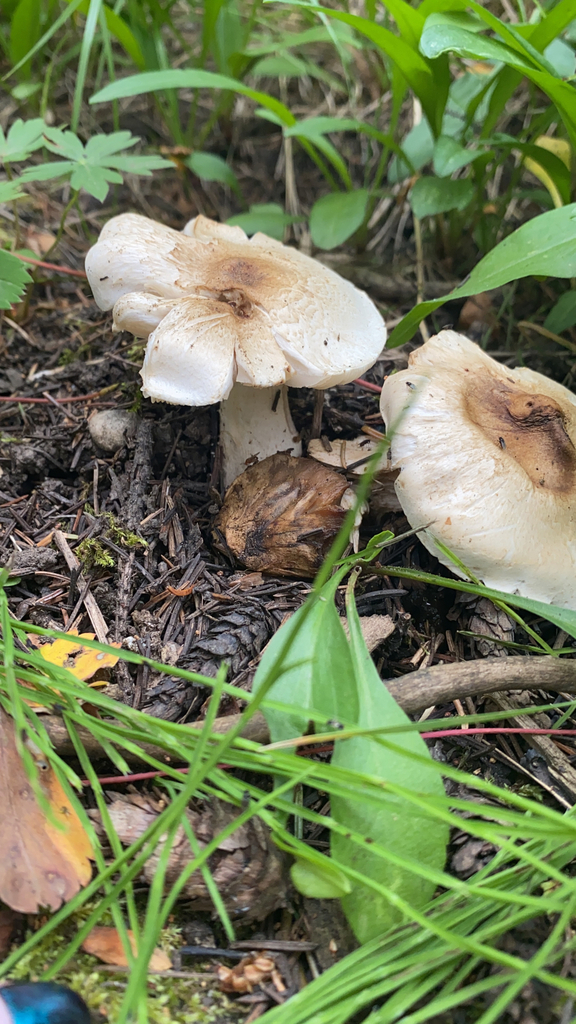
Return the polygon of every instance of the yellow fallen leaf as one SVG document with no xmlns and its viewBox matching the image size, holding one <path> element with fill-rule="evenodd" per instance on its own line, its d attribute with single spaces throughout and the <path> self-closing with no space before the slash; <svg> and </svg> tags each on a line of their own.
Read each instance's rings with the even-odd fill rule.
<svg viewBox="0 0 576 1024">
<path fill-rule="evenodd" d="M 88 633 L 78 635 L 75 631 L 71 631 L 71 635 L 77 636 L 78 640 L 67 640 L 59 639 L 51 643 L 45 644 L 39 648 L 39 652 L 45 660 L 52 664 L 66 668 L 80 680 L 87 681 L 100 669 L 113 667 L 119 660 L 118 656 L 88 648 L 80 644 L 82 639 L 94 639 L 96 634 Z M 109 646 L 120 648 L 119 642 Z"/>
<path fill-rule="evenodd" d="M 562 207 L 563 203 L 557 187 L 553 180 L 546 170 L 534 159 L 527 157 L 524 161 L 525 167 L 543 183 L 549 192 L 556 208 Z M 571 165 L 571 151 L 569 143 L 565 140 L 547 136 L 541 136 L 535 141 L 536 145 L 552 153 L 560 159 L 570 171 Z"/>
</svg>

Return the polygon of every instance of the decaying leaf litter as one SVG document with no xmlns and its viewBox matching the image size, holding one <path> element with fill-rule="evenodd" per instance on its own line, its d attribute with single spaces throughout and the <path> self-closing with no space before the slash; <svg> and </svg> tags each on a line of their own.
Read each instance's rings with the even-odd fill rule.
<svg viewBox="0 0 576 1024">
<path fill-rule="evenodd" d="M 213 677 L 223 659 L 229 664 L 228 682 L 249 690 L 259 655 L 284 619 L 299 607 L 310 590 L 310 579 L 289 580 L 232 567 L 214 537 L 213 524 L 220 502 L 216 456 L 217 420 L 214 411 L 150 405 L 137 401 L 141 350 L 131 337 L 110 335 L 110 319 L 97 311 L 84 284 L 54 277 L 35 287 L 27 309 L 17 310 L 13 324 L 5 323 L 5 393 L 25 400 L 0 410 L 3 435 L 2 517 L 4 529 L 2 549 L 17 582 L 7 591 L 13 616 L 44 627 L 94 633 L 99 640 L 113 640 L 144 656 Z M 474 605 L 471 619 L 464 601 L 414 581 L 383 578 L 367 573 L 357 588 L 357 602 L 362 618 L 387 614 L 394 629 L 374 650 L 379 674 L 387 679 L 417 671 L 424 678 L 430 665 L 457 665 L 487 650 L 492 656 L 505 654 L 502 648 L 459 635 L 459 627 L 497 639 L 527 640 L 487 602 Z M 439 746 L 439 756 L 505 784 L 539 786 L 546 798 L 564 806 L 573 799 L 570 765 L 572 742 L 568 737 L 534 753 L 526 740 L 499 738 L 496 747 L 474 736 Z M 209 691 L 141 664 L 135 671 L 122 662 L 102 679 L 108 695 L 167 721 L 202 721 Z M 195 186 L 191 197 L 179 175 L 166 173 L 145 192 L 138 181 L 139 194 L 118 193 L 118 209 L 138 207 L 179 229 L 193 206 L 223 221 L 229 212 L 219 194 Z M 321 433 L 330 437 L 354 439 L 363 426 L 380 429 L 377 399 L 357 384 L 333 388 L 326 398 Z M 91 414 L 106 409 L 133 410 L 136 401 L 136 429 L 114 453 L 94 443 Z M 292 941 L 310 937 L 311 907 L 294 904 L 292 895 L 288 910 L 267 923 L 268 932 L 252 941 Z M 394 278 L 374 283 L 374 299 L 388 289 L 386 319 L 395 318 L 410 307 L 414 276 L 401 265 Z M 466 834 L 453 836 L 453 871 L 465 878 L 490 856 L 489 842 L 476 847 Z M 410 536 L 386 554 L 386 564 L 439 571 L 437 564 Z M 251 977 L 263 980 L 261 1008 L 300 987 L 294 964 L 286 966 L 271 996 L 271 974 L 255 961 Z M 481 670 L 477 690 L 462 692 L 454 705 L 444 693 L 431 718 L 492 708 L 490 702 L 473 698 L 489 688 Z M 72 222 L 59 249 L 59 261 L 80 268 L 87 241 Z M 295 420 L 304 437 L 310 436 L 316 412 L 312 392 L 293 401 Z M 30 221 L 43 229 L 59 196 L 37 191 Z M 390 351 L 366 376 L 379 384 L 383 375 L 405 365 L 406 351 Z M 376 529 L 407 530 L 399 514 L 364 523 L 365 539 Z M 218 715 L 232 717 L 243 707 L 239 697 L 224 697 Z M 250 963 L 230 989 L 250 996 Z M 320 827 L 305 825 L 304 837 L 321 848 L 327 845 Z M 567 644 L 552 626 L 542 623 L 542 635 L 551 644 Z M 257 136 L 246 141 L 247 154 L 262 155 L 263 143 Z M 569 662 L 563 665 L 560 692 L 571 693 Z M 543 354 L 535 354 L 536 367 L 555 373 Z M 86 209 L 90 224 L 102 224 L 101 210 Z M 378 272 L 359 267 L 357 277 L 361 284 Z M 116 774 L 104 760 L 94 762 L 104 775 Z M 312 806 L 325 814 L 325 798 L 317 794 Z M 282 198 L 282 180 L 267 198 Z M 509 667 L 502 656 L 500 675 L 506 681 Z M 247 191 L 255 187 L 251 171 L 246 177 Z M 194 927 L 183 910 L 182 927 Z M 49 225 L 56 226 L 60 214 L 56 208 Z M 261 200 L 263 180 L 256 189 Z"/>
</svg>

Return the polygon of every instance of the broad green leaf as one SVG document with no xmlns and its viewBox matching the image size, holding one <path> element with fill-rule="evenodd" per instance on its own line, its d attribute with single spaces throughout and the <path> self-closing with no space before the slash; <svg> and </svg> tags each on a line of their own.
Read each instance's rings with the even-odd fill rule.
<svg viewBox="0 0 576 1024">
<path fill-rule="evenodd" d="M 474 185 L 469 179 L 462 179 L 454 181 L 448 178 L 420 177 L 410 192 L 409 201 L 414 215 L 419 219 L 456 209 L 461 211 L 468 206 L 474 195 Z"/>
<path fill-rule="evenodd" d="M 290 870 L 291 880 L 295 887 L 301 894 L 310 898 L 321 899 L 332 899 L 341 898 L 351 893 L 352 886 L 347 877 L 326 858 L 323 864 L 297 857 Z"/>
<path fill-rule="evenodd" d="M 249 48 L 244 51 L 244 55 L 248 57 L 260 56 L 288 49 L 319 42 L 332 42 L 334 35 L 348 45 L 359 49 L 361 46 L 348 26 L 337 23 L 329 29 L 323 26 L 309 29 L 295 33 L 283 32 L 279 38 L 271 38 L 266 41 L 259 42 L 256 36 L 252 37 Z"/>
<path fill-rule="evenodd" d="M 563 78 L 570 78 L 575 75 L 576 67 L 576 59 L 574 49 L 567 43 L 562 40 L 557 38 L 550 43 L 544 51 L 544 55 L 549 63 L 553 65 L 559 75 Z"/>
<path fill-rule="evenodd" d="M 313 6 L 314 13 L 326 15 L 349 25 L 376 44 L 398 68 L 420 101 L 430 124 L 433 128 L 435 134 L 440 134 L 443 111 L 448 93 L 449 77 L 446 65 L 440 63 L 435 67 L 427 62 L 414 45 L 383 26 L 365 18 L 345 12 L 318 6 Z M 416 19 L 421 19 L 417 11 L 407 12 L 408 4 L 398 5 L 392 13 L 396 16 L 402 9 L 402 15 L 406 18 L 404 25 L 406 31 L 416 32 Z M 309 5 L 303 3 L 299 5 L 310 9 Z"/>
<path fill-rule="evenodd" d="M 337 821 L 398 855 L 412 858 L 432 868 L 443 869 L 449 833 L 448 826 L 430 817 L 402 798 L 392 796 L 376 817 L 371 806 L 333 794 L 331 800 L 331 814 Z M 381 778 L 385 789 L 386 781 L 399 784 L 421 795 L 444 796 L 442 780 L 430 763 L 430 768 L 409 754 L 430 757 L 426 744 L 416 732 L 406 732 L 394 736 L 394 750 L 373 737 L 359 736 L 335 743 L 332 764 L 341 768 L 355 769 Z M 354 601 L 350 594 L 347 605 L 353 677 L 357 692 L 358 709 L 357 726 L 365 728 L 409 724 L 409 719 L 391 696 L 379 676 L 364 641 Z M 334 831 L 331 835 L 331 852 L 339 863 L 351 867 L 384 885 L 412 905 L 421 908 L 428 903 L 435 889 L 435 884 L 382 859 L 371 852 L 369 841 L 364 849 Z M 359 941 L 363 943 L 384 932 L 400 919 L 400 914 L 384 897 L 356 882 L 351 894 L 342 898 L 342 906 Z"/>
<path fill-rule="evenodd" d="M 388 347 L 397 347 L 411 338 L 421 320 L 447 301 L 464 297 L 501 286 L 513 280 L 532 275 L 540 275 L 570 278 L 576 275 L 576 247 L 574 243 L 576 232 L 576 204 L 569 205 L 547 212 L 527 222 L 501 242 L 479 262 L 462 285 L 447 295 L 421 303 L 412 309 L 392 332 L 387 343 Z"/>
<path fill-rule="evenodd" d="M 279 116 L 283 124 L 289 125 L 295 123 L 295 119 L 287 107 L 274 97 L 250 88 L 234 78 L 202 70 L 173 69 L 173 70 L 154 71 L 127 77 L 109 84 L 90 98 L 90 103 L 110 102 L 117 99 L 170 89 L 212 88 L 233 91 L 247 96 Z"/>
<path fill-rule="evenodd" d="M 13 303 L 18 302 L 31 278 L 25 264 L 15 256 L 0 248 L 0 309 L 10 309 Z"/>
<path fill-rule="evenodd" d="M 273 56 L 265 57 L 255 63 L 251 69 L 250 73 L 256 78 L 263 77 L 302 77 L 307 73 L 306 69 L 306 65 L 304 61 L 290 54 L 286 53 Z"/>
<path fill-rule="evenodd" d="M 266 204 L 253 204 L 247 213 L 236 215 L 227 220 L 228 224 L 240 226 L 249 236 L 260 232 L 280 241 L 283 239 L 285 227 L 302 219 L 302 218 L 285 213 L 280 205 L 273 203 Z"/>
<path fill-rule="evenodd" d="M 355 722 L 358 712 L 357 699 L 352 684 L 352 666 L 348 643 L 334 603 L 335 590 L 343 573 L 339 571 L 326 585 L 302 624 L 303 606 L 276 632 L 264 652 L 254 677 L 253 692 L 257 693 L 272 668 L 277 666 L 278 657 L 288 639 L 295 636 L 282 665 L 282 673 L 267 693 L 267 699 L 325 714 L 327 722 L 332 719 Z M 266 708 L 265 715 L 273 742 L 296 737 L 307 732 L 309 721 L 307 714 L 297 709 L 293 714 Z"/>
<path fill-rule="evenodd" d="M 534 69 L 533 63 L 527 58 L 500 41 L 473 33 L 467 28 L 462 27 L 452 14 L 432 14 L 427 20 L 420 41 L 420 51 L 432 60 L 449 51 L 468 57 L 507 64 L 524 71 Z"/>
<path fill-rule="evenodd" d="M 562 294 L 549 313 L 544 323 L 545 328 L 559 335 L 560 333 L 576 324 L 576 290 L 572 289 Z"/>
<path fill-rule="evenodd" d="M 184 162 L 199 178 L 205 181 L 214 181 L 228 186 L 238 193 L 240 192 L 239 184 L 235 174 L 225 160 L 215 154 L 206 152 L 196 151 L 186 158 Z"/>
<path fill-rule="evenodd" d="M 449 52 L 465 57 L 503 63 L 526 76 L 552 100 L 560 113 L 574 145 L 576 145 L 576 92 L 570 84 L 562 81 L 547 70 L 542 70 L 543 65 L 542 60 L 538 63 L 538 54 L 532 59 L 528 53 L 522 53 L 517 49 L 493 39 L 478 35 L 456 26 L 450 25 L 448 15 L 431 15 L 426 22 L 420 42 L 420 51 L 429 58 L 433 59 Z M 478 5 L 470 4 L 477 9 Z"/>
<path fill-rule="evenodd" d="M 442 134 L 434 146 L 433 167 L 435 174 L 441 177 L 448 177 L 458 170 L 469 164 L 485 154 L 485 150 L 473 150 L 464 148 L 455 139 Z"/>
<path fill-rule="evenodd" d="M 388 171 L 388 180 L 390 184 L 395 184 L 403 180 L 419 170 L 432 160 L 434 149 L 434 138 L 427 121 L 424 117 L 420 122 L 411 129 L 402 141 L 401 148 L 404 159 L 400 159 L 396 156 L 392 159 Z"/>
<path fill-rule="evenodd" d="M 40 0 L 20 0 L 11 19 L 9 51 L 12 66 L 19 64 L 23 77 L 29 78 L 31 69 L 31 58 L 26 59 L 29 52 L 37 42 L 40 32 L 42 5 Z"/>
<path fill-rule="evenodd" d="M 10 126 L 6 136 L 0 127 L 0 162 L 16 162 L 26 160 L 30 154 L 43 145 L 43 132 L 46 126 L 42 118 L 36 118 L 28 121 L 17 120 Z"/>
<path fill-rule="evenodd" d="M 309 224 L 311 236 L 315 245 L 325 250 L 330 250 L 346 241 L 362 224 L 365 219 L 369 197 L 369 193 L 365 188 L 346 193 L 331 193 L 318 200 L 311 209 Z"/>
</svg>

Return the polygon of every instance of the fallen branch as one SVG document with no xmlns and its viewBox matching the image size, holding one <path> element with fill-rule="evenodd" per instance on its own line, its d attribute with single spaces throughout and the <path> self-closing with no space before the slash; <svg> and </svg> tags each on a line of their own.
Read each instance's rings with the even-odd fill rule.
<svg viewBox="0 0 576 1024">
<path fill-rule="evenodd" d="M 409 713 L 437 704 L 447 703 L 457 699 L 505 690 L 541 689 L 556 692 L 576 693 L 576 661 L 542 656 L 530 658 L 517 657 L 495 658 L 436 666 L 406 675 L 401 679 L 383 681 L 402 708 Z M 43 723 L 57 753 L 62 756 L 74 755 L 74 748 L 62 719 L 57 716 L 43 716 Z M 242 733 L 243 738 L 260 743 L 268 743 L 270 739 L 267 723 L 261 712 L 256 712 L 246 725 Z M 88 730 L 78 729 L 79 735 L 89 756 L 96 758 L 105 756 L 98 740 Z M 237 725 L 241 715 L 231 715 L 215 719 L 212 732 L 223 734 Z M 165 764 L 172 764 L 175 758 L 160 747 L 143 744 L 145 752 Z M 129 763 L 141 763 L 141 758 L 125 749 L 123 755 Z M 199 732 L 201 724 L 189 728 Z"/>
</svg>

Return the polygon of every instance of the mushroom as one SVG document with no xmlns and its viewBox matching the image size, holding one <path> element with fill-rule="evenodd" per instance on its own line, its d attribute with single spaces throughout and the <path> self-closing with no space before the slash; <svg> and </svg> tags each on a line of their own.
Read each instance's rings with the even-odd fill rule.
<svg viewBox="0 0 576 1024">
<path fill-rule="evenodd" d="M 527 368 L 511 369 L 497 362 L 464 336 L 446 329 L 411 354 L 408 369 L 387 378 L 381 396 L 381 410 L 391 441 L 391 468 L 400 470 L 395 486 L 403 511 L 429 551 L 459 576 L 465 576 L 436 544 L 436 538 L 449 548 L 471 572 L 493 588 L 576 609 L 576 396 L 563 386 Z"/>
<path fill-rule="evenodd" d="M 142 372 L 144 395 L 154 400 L 199 407 L 221 401 L 221 439 L 226 487 L 249 465 L 281 450 L 302 453 L 289 412 L 284 385 L 322 389 L 351 381 L 374 364 L 386 341 L 386 329 L 377 308 L 364 293 L 315 260 L 258 232 L 250 240 L 241 229 L 197 216 L 179 232 L 138 214 L 123 214 L 108 221 L 86 258 L 86 272 L 97 303 L 103 309 L 114 308 L 114 326 L 148 340 Z"/>
</svg>

